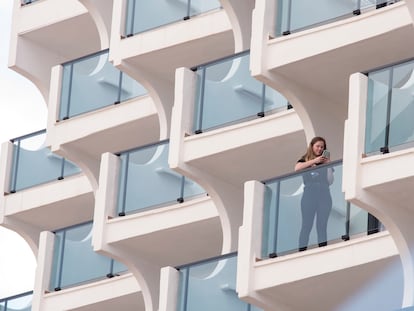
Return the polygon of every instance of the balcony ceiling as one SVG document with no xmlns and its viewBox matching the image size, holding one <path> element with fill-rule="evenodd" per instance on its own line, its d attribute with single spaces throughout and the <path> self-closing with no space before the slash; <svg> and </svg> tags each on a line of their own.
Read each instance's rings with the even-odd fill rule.
<svg viewBox="0 0 414 311">
<path fill-rule="evenodd" d="M 48 294 L 42 296 L 42 310 L 65 310 L 88 311 L 98 310 L 103 311 L 117 310 L 128 311 L 145 311 L 145 306 L 144 301 L 140 286 L 132 273 L 126 273 L 110 278 L 106 278 L 93 282 L 89 282 Z"/>
<path fill-rule="evenodd" d="M 120 241 L 117 245 L 132 254 L 136 258 L 144 258 L 161 267 L 166 266 L 177 266 L 185 264 L 220 255 L 222 244 L 222 234 L 220 221 L 217 216 L 213 219 L 191 223 L 182 228 L 170 228 L 152 233 L 149 235 L 138 236 L 125 240 Z"/>
<path fill-rule="evenodd" d="M 115 218 L 107 224 L 106 235 L 108 244 L 117 249 L 121 249 L 132 258 L 142 258 L 160 267 L 181 265 L 216 256 L 221 254 L 223 234 L 218 213 L 211 199 L 205 196 L 186 201 L 180 204 L 175 204 L 129 215 Z"/>
<path fill-rule="evenodd" d="M 92 304 L 77 308 L 75 308 L 70 310 L 77 311 L 97 311 L 95 310 L 104 311 L 111 311 L 115 310 L 130 311 L 145 311 L 145 306 L 144 301 L 142 297 L 139 297 L 143 295 L 139 293 L 134 293 L 109 300 L 102 301 Z"/>
<path fill-rule="evenodd" d="M 145 96 L 134 99 L 127 102 L 114 105 L 78 116 L 56 123 L 53 129 L 54 134 L 49 136 L 49 144 L 58 148 L 63 147 L 76 153 L 76 157 L 81 157 L 80 150 L 88 157 L 100 161 L 101 155 L 106 152 L 110 152 L 115 153 L 158 141 L 160 133 L 159 123 L 159 119 L 151 99 Z"/>
<path fill-rule="evenodd" d="M 370 283 L 379 282 L 379 272 L 385 271 L 392 265 L 395 258 L 386 259 L 351 268 L 324 274 L 317 277 L 309 278 L 260 291 L 260 293 L 274 298 L 276 304 L 287 305 L 291 306 L 293 310 L 307 310 L 311 311 L 332 310 L 347 310 L 338 308 L 344 305 L 354 303 L 361 306 L 365 303 L 359 299 L 359 295 L 368 294 L 375 295 L 375 306 L 362 310 L 386 310 L 397 309 L 401 304 L 402 298 L 400 294 L 396 294 L 391 291 L 379 293 L 367 293 L 364 287 L 368 287 Z M 395 283 L 395 288 L 403 286 L 401 284 Z M 390 304 L 393 307 L 389 308 Z M 350 306 L 348 310 L 352 309 Z"/>
<path fill-rule="evenodd" d="M 243 185 L 245 181 L 252 180 L 263 180 L 270 179 L 285 174 L 293 172 L 296 162 L 304 152 L 306 144 L 303 131 L 299 131 L 285 136 L 263 141 L 218 153 L 189 162 L 193 165 L 223 180 L 225 180 L 235 185 Z"/>
<path fill-rule="evenodd" d="M 121 40 L 119 44 L 119 55 L 114 51 L 112 51 L 114 57 L 123 61 L 138 69 L 165 80 L 174 82 L 175 72 L 176 68 L 185 67 L 189 68 L 233 54 L 235 50 L 234 35 L 226 12 L 221 9 L 196 16 L 184 21 L 179 21 L 137 34 Z"/>
<path fill-rule="evenodd" d="M 282 116 L 274 115 L 229 127 L 192 136 L 185 141 L 185 162 L 222 180 L 240 187 L 248 180 L 265 180 L 293 172 L 295 163 L 306 150 L 306 139 L 301 124 L 293 110 Z"/>
<path fill-rule="evenodd" d="M 128 59 L 129 63 L 136 67 L 152 73 L 170 81 L 174 81 L 175 69 L 181 67 L 189 68 L 230 55 L 234 54 L 234 39 L 231 29 L 221 33 L 184 43 L 173 45 L 169 47 L 134 56 Z"/>
<path fill-rule="evenodd" d="M 26 39 L 36 44 L 45 50 L 56 55 L 61 58 L 61 62 L 72 60 L 101 50 L 99 35 L 96 26 L 88 13 L 86 13 L 81 15 L 30 31 L 22 34 L 22 38 Z"/>
<path fill-rule="evenodd" d="M 287 307 L 291 310 L 308 310 L 312 311 L 331 310 L 395 310 L 401 307 L 404 283 L 402 265 L 396 246 L 391 236 L 386 230 L 379 233 L 362 236 L 351 236 L 350 241 L 343 241 L 331 242 L 327 247 L 309 249 L 303 252 L 287 255 L 257 263 L 255 275 L 255 284 L 257 292 L 266 296 L 272 304 Z"/>
<path fill-rule="evenodd" d="M 28 189 L 19 191 L 13 194 L 6 196 L 6 216 L 11 219 L 15 219 L 36 228 L 40 231 L 46 230 L 51 231 L 92 220 L 94 211 L 94 196 L 87 178 L 81 174 L 66 177 L 62 180 L 54 181 Z"/>
</svg>

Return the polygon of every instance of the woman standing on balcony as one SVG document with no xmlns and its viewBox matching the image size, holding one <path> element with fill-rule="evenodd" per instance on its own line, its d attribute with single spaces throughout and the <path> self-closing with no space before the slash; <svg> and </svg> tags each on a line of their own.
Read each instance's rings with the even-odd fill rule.
<svg viewBox="0 0 414 311">
<path fill-rule="evenodd" d="M 319 165 L 331 162 L 328 155 L 323 155 L 323 151 L 327 149 L 326 140 L 322 137 L 314 137 L 311 141 L 306 152 L 297 162 L 295 166 L 295 171 L 299 171 L 305 169 L 312 168 L 303 173 L 304 189 L 303 195 L 301 201 L 302 225 L 299 237 L 299 251 L 306 250 L 308 245 L 310 233 L 312 229 L 315 217 L 316 215 L 316 226 L 319 246 L 327 246 L 327 228 L 328 220 L 332 207 L 332 200 L 329 187 L 333 182 L 333 168 L 328 168 L 324 167 L 318 168 L 313 168 Z"/>
</svg>

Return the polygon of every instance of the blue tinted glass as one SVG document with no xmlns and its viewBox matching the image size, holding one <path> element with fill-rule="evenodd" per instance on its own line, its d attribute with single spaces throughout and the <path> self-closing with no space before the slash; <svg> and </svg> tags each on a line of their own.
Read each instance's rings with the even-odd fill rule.
<svg viewBox="0 0 414 311">
<path fill-rule="evenodd" d="M 220 4 L 218 0 L 212 0 L 206 1 L 202 0 L 180 1 L 156 0 L 146 1 L 128 0 L 126 11 L 126 16 L 125 35 L 128 36 L 143 32 L 155 28 L 182 20 L 187 17 L 197 15 L 220 7 Z"/>
<path fill-rule="evenodd" d="M 61 102 L 59 116 L 60 120 L 95 110 L 123 101 L 146 94 L 147 92 L 144 87 L 124 73 L 115 68 L 108 60 L 108 52 L 104 51 L 66 64 L 63 67 L 63 72 L 61 92 Z"/>
<path fill-rule="evenodd" d="M 328 23 L 340 19 L 351 17 L 359 10 L 362 11 L 380 4 L 388 2 L 385 0 L 363 0 L 359 1 L 339 0 L 332 1 L 330 0 L 315 0 L 311 1 L 301 0 L 277 0 L 277 24 L 276 35 L 280 36 L 281 35 Z"/>
<path fill-rule="evenodd" d="M 348 238 L 353 235 L 357 235 L 363 233 L 367 234 L 368 218 L 368 212 L 346 203 L 342 189 L 342 163 L 333 163 L 293 174 L 289 176 L 267 182 L 264 200 L 262 254 L 264 258 L 275 255 L 281 255 L 297 251 L 301 248 L 318 246 Z"/>
<path fill-rule="evenodd" d="M 286 109 L 288 102 L 284 97 L 274 90 L 268 87 L 251 76 L 249 68 L 250 53 L 243 53 L 243 54 L 228 58 L 209 65 L 200 67 L 197 71 L 198 78 L 195 115 L 194 129 L 196 132 L 202 130 L 202 131 L 257 117 L 257 113 L 264 112 L 277 111 L 282 109 Z"/>
<path fill-rule="evenodd" d="M 44 131 L 21 138 L 17 138 L 14 142 L 13 159 L 10 188 L 13 192 L 56 180 L 60 178 L 72 175 L 80 172 L 80 170 L 77 166 L 61 157 L 52 153 L 47 147 L 43 147 L 43 143 L 45 138 L 45 131 Z"/>
<path fill-rule="evenodd" d="M 368 73 L 368 94 L 366 118 L 365 153 L 381 152 L 384 147 L 391 149 L 400 148 L 405 144 L 414 142 L 414 128 L 411 117 L 414 112 L 414 101 L 413 90 L 414 76 L 413 72 L 414 66 L 414 62 L 411 61 Z"/>
<path fill-rule="evenodd" d="M 175 203 L 180 199 L 188 198 L 192 196 L 201 194 L 206 192 L 200 186 L 191 180 L 182 176 L 169 168 L 168 161 L 168 157 L 169 145 L 167 141 L 162 143 L 148 146 L 121 154 L 121 168 L 119 193 L 118 202 L 118 213 L 126 213 Z"/>
<path fill-rule="evenodd" d="M 33 308 L 31 308 L 33 296 L 33 291 L 13 296 L 2 299 L 0 299 L 0 311 L 29 311 Z"/>
<path fill-rule="evenodd" d="M 237 255 L 228 255 L 221 258 L 188 266 L 184 268 L 180 268 L 180 286 L 178 304 L 178 311 L 190 310 L 207 311 L 213 310 L 222 311 L 248 311 L 251 306 L 239 299 L 236 290 Z M 261 310 L 256 308 L 251 310 Z"/>
<path fill-rule="evenodd" d="M 50 283 L 50 290 L 67 287 L 104 278 L 111 272 L 127 271 L 126 267 L 122 268 L 122 264 L 118 263 L 114 266 L 113 260 L 107 257 L 101 255 L 95 252 L 92 247 L 92 222 L 61 230 L 56 233 L 55 238 L 53 265 Z"/>
</svg>

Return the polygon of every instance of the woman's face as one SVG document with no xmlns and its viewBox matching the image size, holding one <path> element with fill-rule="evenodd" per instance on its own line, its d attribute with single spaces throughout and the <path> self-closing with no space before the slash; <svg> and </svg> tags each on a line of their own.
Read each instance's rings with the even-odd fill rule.
<svg viewBox="0 0 414 311">
<path fill-rule="evenodd" d="M 312 146 L 312 150 L 315 156 L 320 156 L 325 148 L 325 145 L 323 141 L 318 141 Z"/>
</svg>

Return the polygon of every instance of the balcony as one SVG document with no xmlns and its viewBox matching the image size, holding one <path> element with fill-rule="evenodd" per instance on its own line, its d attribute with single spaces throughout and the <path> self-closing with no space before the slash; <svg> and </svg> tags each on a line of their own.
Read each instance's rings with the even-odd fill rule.
<svg viewBox="0 0 414 311">
<path fill-rule="evenodd" d="M 102 310 L 109 310 L 116 306 L 125 310 L 143 310 L 140 288 L 136 280 L 123 264 L 112 259 L 105 257 L 94 252 L 91 244 L 92 234 L 92 222 L 89 222 L 58 230 L 53 233 L 49 232 L 42 232 L 38 261 L 39 268 L 36 276 L 35 293 L 37 299 L 34 308 L 38 310 L 55 310 L 59 309 L 76 310 L 93 307 Z"/>
<path fill-rule="evenodd" d="M 394 241 L 378 220 L 357 206 L 347 203 L 341 190 L 342 184 L 342 165 L 340 161 L 334 161 L 329 164 L 285 175 L 263 182 L 250 181 L 246 183 L 243 225 L 240 230 L 237 289 L 241 298 L 269 310 L 282 306 L 296 310 L 392 310 L 401 307 L 403 280 L 400 258 Z M 315 198 L 322 203 L 313 213 L 312 208 Z M 311 286 L 313 295 L 308 295 Z M 333 182 L 329 176 L 333 171 Z"/>
<path fill-rule="evenodd" d="M 218 1 L 188 1 L 191 9 L 187 9 L 187 1 L 138 1 L 115 0 L 109 59 L 115 66 L 146 86 L 154 101 L 161 119 L 161 139 L 166 139 L 169 135 L 172 105 L 174 105 L 174 92 L 175 70 L 180 67 L 191 67 L 199 63 L 207 62 L 234 52 L 235 46 L 232 29 L 226 12 L 221 8 Z"/>
<path fill-rule="evenodd" d="M 322 132 L 329 143 L 335 159 L 342 158 L 342 145 L 338 137 L 343 137 L 343 124 L 347 116 L 349 76 L 355 72 L 362 72 L 413 57 L 414 40 L 410 40 L 413 36 L 412 19 L 409 9 L 404 0 L 385 6 L 382 0 L 377 9 L 366 1 L 317 1 L 299 5 L 289 1 L 261 0 L 256 2 L 253 18 L 252 42 L 261 42 L 252 46 L 251 51 L 254 61 L 251 65 L 252 75 L 279 91 L 286 97 L 295 109 L 303 123 L 307 137 L 314 137 Z M 307 14 L 311 9 L 315 14 Z M 354 6 L 359 3 L 361 8 Z"/>
<path fill-rule="evenodd" d="M 108 48 L 111 19 L 111 15 L 106 13 L 111 11 L 111 1 L 101 1 L 90 3 L 85 1 L 69 0 L 55 1 L 51 0 L 35 1 L 25 1 L 15 0 L 11 37 L 9 66 L 16 71 L 29 79 L 38 87 L 45 99 L 47 100 L 49 91 L 50 71 L 52 67 L 60 63 L 86 55 L 98 50 Z"/>
<path fill-rule="evenodd" d="M 414 233 L 410 224 L 413 198 L 412 189 L 414 172 L 412 166 L 414 149 L 412 135 L 413 127 L 409 117 L 413 108 L 410 78 L 413 64 L 411 60 L 369 71 L 365 74 L 356 73 L 351 76 L 350 83 L 350 102 L 355 100 L 354 105 L 349 106 L 348 120 L 346 121 L 344 163 L 348 168 L 344 175 L 344 191 L 348 200 L 362 206 L 367 210 L 381 218 L 382 222 L 386 225 L 397 244 L 404 266 L 405 274 L 405 293 L 411 292 L 412 268 L 414 264 L 412 260 L 412 238 Z M 414 300 L 408 294 L 405 298 L 405 306 L 414 305 Z M 357 139 L 355 132 L 359 135 Z"/>
<path fill-rule="evenodd" d="M 0 299 L 0 309 L 3 311 L 30 311 L 31 309 L 31 305 L 33 293 L 34 292 L 30 291 L 24 293 L 4 298 Z"/>
<path fill-rule="evenodd" d="M 1 168 L 2 173 L 1 180 L 3 190 L 2 200 L 1 223 L 24 236 L 34 250 L 38 248 L 39 232 L 46 230 L 54 230 L 63 226 L 68 226 L 91 219 L 93 214 L 94 198 L 90 184 L 85 176 L 77 166 L 63 158 L 52 153 L 49 148 L 44 146 L 45 130 L 37 132 L 13 139 L 9 142 L 3 143 L 2 148 Z"/>
<path fill-rule="evenodd" d="M 141 3 L 134 0 L 128 0 L 126 10 L 126 23 L 124 36 L 129 37 L 149 30 L 180 21 L 189 19 L 201 14 L 214 10 L 220 9 L 220 2 L 216 0 L 206 3 L 202 1 L 178 1 L 174 2 L 156 1 L 149 3 Z"/>
<path fill-rule="evenodd" d="M 94 250 L 115 258 L 122 257 L 131 267 L 135 267 L 137 277 L 148 285 L 142 287 L 150 290 L 143 296 L 152 298 L 146 302 L 146 308 L 154 307 L 158 304 L 159 282 L 159 272 L 161 267 L 169 265 L 178 265 L 220 254 L 222 246 L 222 229 L 215 205 L 205 191 L 194 181 L 171 170 L 168 165 L 169 142 L 166 140 L 116 154 L 105 153 L 102 157 L 99 182 L 100 186 L 96 195 L 94 235 Z"/>
<path fill-rule="evenodd" d="M 300 154 L 306 144 L 302 124 L 293 109 L 289 109 L 289 102 L 277 92 L 251 77 L 249 70 L 250 55 L 247 51 L 209 63 L 200 65 L 190 70 L 184 68 L 177 70 L 176 83 L 176 98 L 173 114 L 171 132 L 171 150 L 169 158 L 170 167 L 184 175 L 199 176 L 204 182 L 203 187 L 208 187 L 208 191 L 218 208 L 225 230 L 224 243 L 229 247 L 225 252 L 232 252 L 237 244 L 237 233 L 242 217 L 242 190 L 244 182 L 252 178 L 265 179 L 291 171 L 294 163 L 291 158 L 293 154 Z"/>
<path fill-rule="evenodd" d="M 176 102 L 176 108 L 171 135 L 180 140 L 179 159 L 184 163 L 198 167 L 230 183 L 238 186 L 253 176 L 264 179 L 270 177 L 272 173 L 269 168 L 273 167 L 281 173 L 289 172 L 293 164 L 282 160 L 297 152 L 299 155 L 305 145 L 302 126 L 294 111 L 289 109 L 291 104 L 279 93 L 250 76 L 249 69 L 250 53 L 247 51 L 192 68 L 195 71 L 181 70 L 177 76 L 180 88 L 176 90 L 181 101 Z M 260 159 L 262 165 L 251 165 L 251 159 Z M 287 141 L 289 141 L 289 151 L 282 147 Z M 237 148 L 237 165 L 233 159 Z"/>
<path fill-rule="evenodd" d="M 178 267 L 175 269 L 171 267 L 167 267 L 163 268 L 161 281 L 162 287 L 167 289 L 160 301 L 160 311 L 164 311 L 173 309 L 178 311 L 191 310 L 219 310 L 238 311 L 242 310 L 249 311 L 261 311 L 258 307 L 249 304 L 239 299 L 236 289 L 237 261 L 237 253 L 231 253 L 218 257 L 212 258 Z M 170 306 L 176 306 L 175 308 Z"/>
<path fill-rule="evenodd" d="M 97 180 L 100 157 L 103 152 L 114 152 L 130 148 L 138 143 L 146 144 L 159 138 L 159 121 L 153 102 L 149 97 L 145 88 L 127 75 L 115 68 L 108 60 L 108 51 L 106 50 L 55 67 L 52 75 L 51 98 L 49 106 L 48 131 L 47 141 L 53 151 L 68 158 L 72 158 L 74 162 L 81 166 L 85 172 L 91 172 Z M 141 133 L 133 140 L 125 138 L 132 132 Z"/>
<path fill-rule="evenodd" d="M 311 4 L 309 3 L 300 3 L 289 0 L 281 0 L 277 2 L 277 7 L 276 36 L 288 35 L 291 34 L 334 22 L 340 20 L 349 18 L 369 11 L 373 9 L 379 9 L 399 1 L 389 1 L 385 0 L 375 1 L 364 0 L 352 2 L 345 1 L 333 2 L 324 0 L 320 0 Z M 315 10 L 315 14 L 306 14 L 310 10 Z M 315 8 L 325 8 L 322 10 L 316 11 Z"/>
<path fill-rule="evenodd" d="M 159 1 L 143 2 L 132 0 L 115 0 L 114 7 L 114 23 L 111 46 L 111 57 L 116 65 L 124 66 L 121 62 L 144 72 L 150 71 L 162 80 L 173 82 L 175 69 L 184 66 L 190 67 L 201 62 L 205 62 L 230 53 L 234 52 L 234 41 L 231 27 L 225 11 L 221 9 L 219 1 L 211 1 L 207 4 L 203 1 Z M 210 46 L 215 49 L 205 49 Z"/>
</svg>

